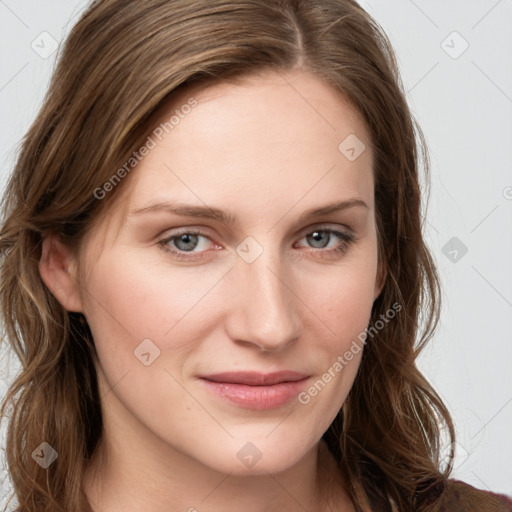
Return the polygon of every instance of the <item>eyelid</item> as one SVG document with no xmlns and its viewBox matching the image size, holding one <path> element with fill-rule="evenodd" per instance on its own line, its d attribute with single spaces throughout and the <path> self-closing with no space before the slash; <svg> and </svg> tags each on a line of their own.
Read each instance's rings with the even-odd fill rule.
<svg viewBox="0 0 512 512">
<path fill-rule="evenodd" d="M 348 234 L 354 234 L 353 230 L 348 227 L 349 226 L 331 223 L 316 223 L 309 226 L 299 231 L 297 236 L 304 236 L 311 233 L 315 231 L 333 231 L 342 232 Z"/>
</svg>

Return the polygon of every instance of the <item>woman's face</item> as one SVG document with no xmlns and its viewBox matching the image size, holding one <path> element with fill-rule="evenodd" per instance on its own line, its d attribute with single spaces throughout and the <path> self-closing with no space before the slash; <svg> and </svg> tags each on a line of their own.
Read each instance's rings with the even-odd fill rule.
<svg viewBox="0 0 512 512">
<path fill-rule="evenodd" d="M 295 72 L 269 72 L 245 80 L 243 84 L 222 84 L 182 91 L 165 111 L 160 111 L 145 149 L 138 152 L 139 163 L 126 178 L 127 196 L 86 236 L 78 262 L 80 308 L 90 325 L 99 357 L 99 380 L 107 439 L 120 448 L 145 446 L 138 457 L 158 457 L 168 461 L 176 451 L 219 471 L 244 474 L 281 471 L 293 465 L 314 448 L 342 406 L 353 383 L 362 356 L 361 334 L 368 325 L 372 305 L 382 288 L 377 276 L 377 246 L 370 138 L 361 119 L 335 90 L 310 74 Z"/>
</svg>

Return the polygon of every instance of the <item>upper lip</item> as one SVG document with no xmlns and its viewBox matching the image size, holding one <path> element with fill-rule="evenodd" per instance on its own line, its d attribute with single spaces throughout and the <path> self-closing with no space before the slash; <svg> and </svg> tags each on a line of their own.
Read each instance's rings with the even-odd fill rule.
<svg viewBox="0 0 512 512">
<path fill-rule="evenodd" d="M 293 382 L 305 379 L 308 375 L 298 372 L 285 370 L 271 373 L 249 372 L 226 372 L 200 376 L 200 378 L 214 382 L 240 384 L 259 386 L 272 385 L 284 382 Z"/>
</svg>

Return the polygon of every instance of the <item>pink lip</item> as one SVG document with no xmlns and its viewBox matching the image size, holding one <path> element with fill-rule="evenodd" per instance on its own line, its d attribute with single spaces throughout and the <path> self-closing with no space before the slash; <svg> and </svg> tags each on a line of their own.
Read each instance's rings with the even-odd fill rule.
<svg viewBox="0 0 512 512">
<path fill-rule="evenodd" d="M 296 397 L 302 388 L 304 383 L 308 376 L 301 373 L 290 371 L 282 371 L 268 374 L 264 374 L 256 372 L 229 372 L 203 376 L 200 377 L 210 391 L 227 400 L 243 408 L 259 410 L 278 408 Z"/>
</svg>

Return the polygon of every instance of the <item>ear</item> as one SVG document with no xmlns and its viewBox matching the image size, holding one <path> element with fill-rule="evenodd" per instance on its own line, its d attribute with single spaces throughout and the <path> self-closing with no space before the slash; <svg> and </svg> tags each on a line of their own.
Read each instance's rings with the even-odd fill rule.
<svg viewBox="0 0 512 512">
<path fill-rule="evenodd" d="M 376 278 L 375 282 L 374 293 L 374 301 L 376 300 L 382 291 L 383 288 L 386 281 L 387 273 L 387 272 L 384 266 L 383 262 L 379 261 Z"/>
<path fill-rule="evenodd" d="M 41 258 L 39 262 L 39 271 L 42 279 L 55 297 L 66 310 L 74 312 L 82 312 L 82 302 L 77 273 L 77 263 L 76 258 L 70 249 L 55 235 L 49 235 L 43 239 Z"/>
</svg>

